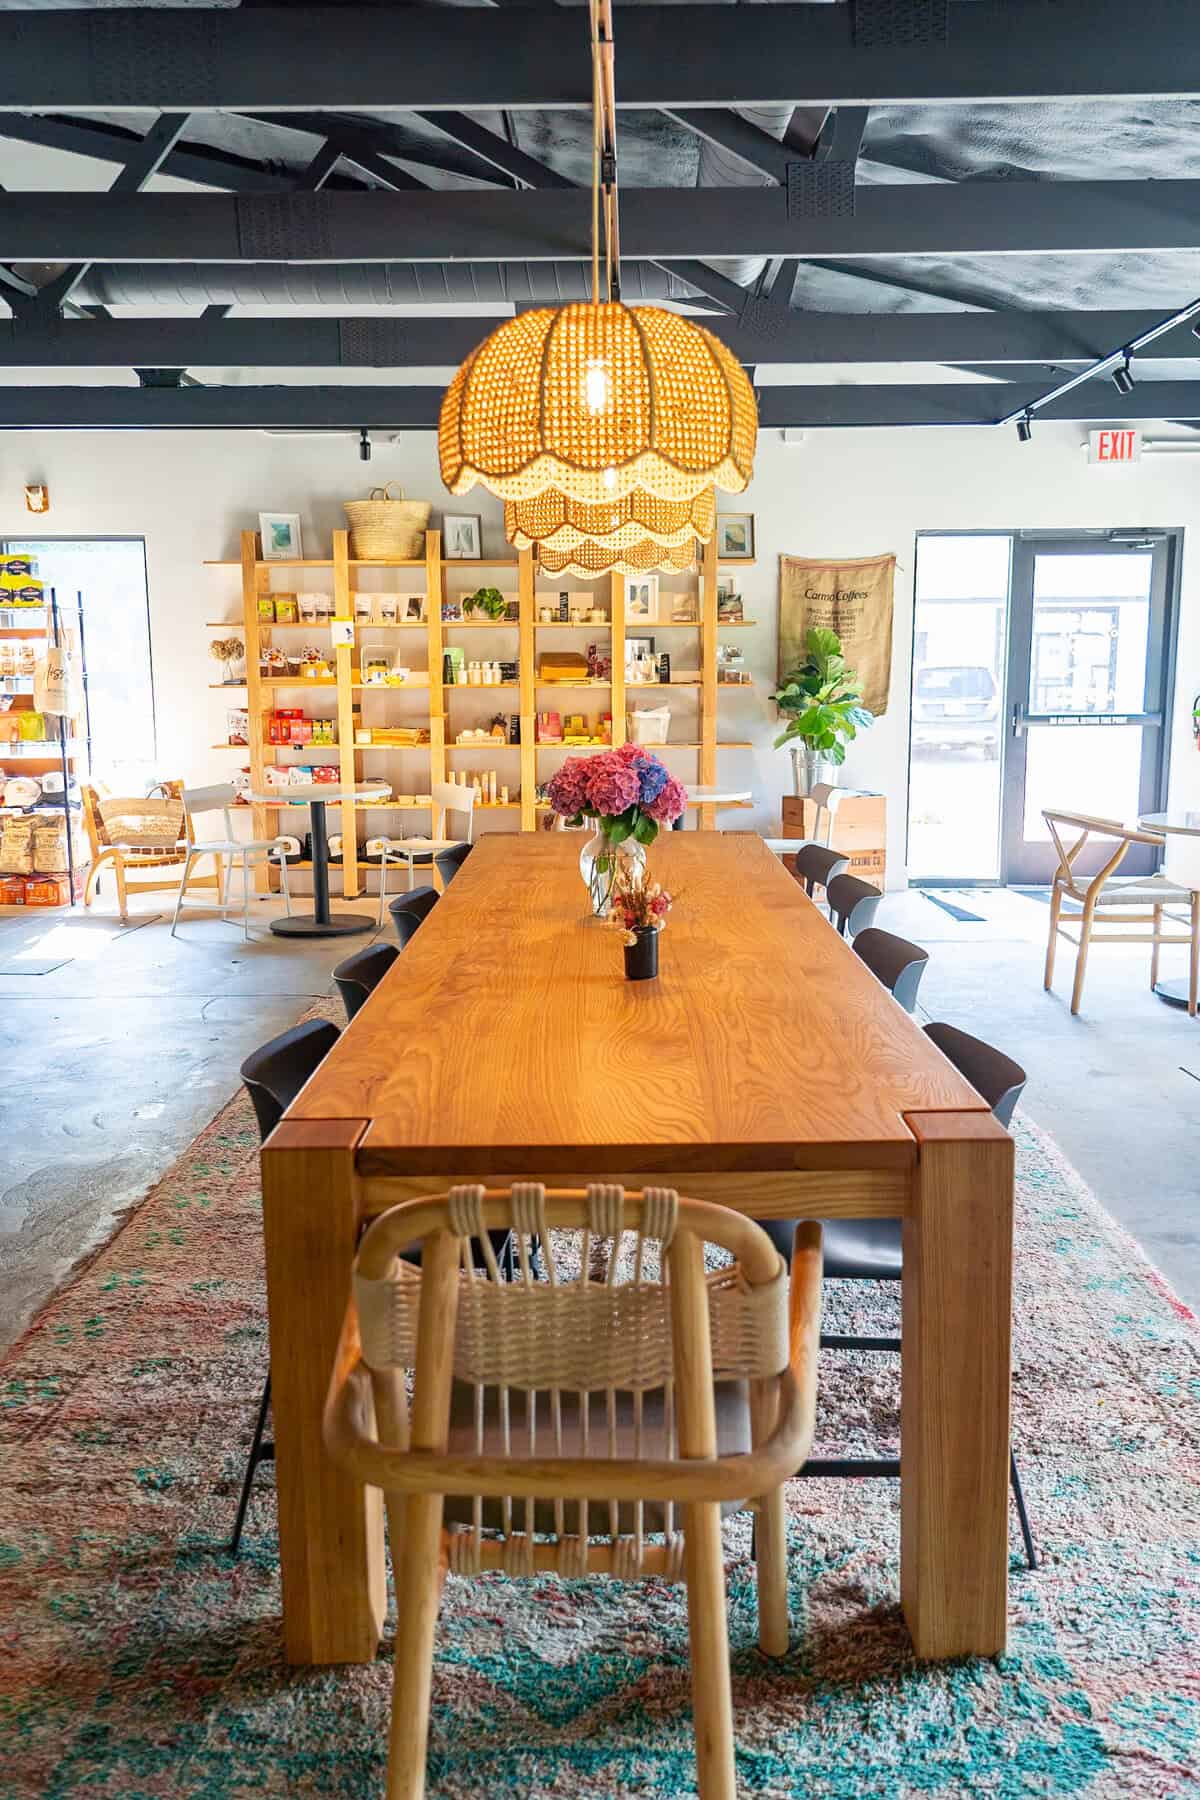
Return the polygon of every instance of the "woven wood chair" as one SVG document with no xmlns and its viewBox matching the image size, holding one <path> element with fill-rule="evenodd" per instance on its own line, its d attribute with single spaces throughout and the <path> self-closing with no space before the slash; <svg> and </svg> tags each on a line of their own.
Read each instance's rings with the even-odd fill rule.
<svg viewBox="0 0 1200 1800">
<path fill-rule="evenodd" d="M 1133 829 L 1114 820 L 1046 809 L 1042 812 L 1059 861 L 1051 889 L 1049 934 L 1044 976 L 1044 989 L 1052 989 L 1057 941 L 1060 936 L 1077 946 L 1070 1013 L 1080 1010 L 1089 949 L 1092 942 L 1151 943 L 1150 988 L 1157 984 L 1161 945 L 1189 945 L 1189 1014 L 1195 1017 L 1200 997 L 1200 894 L 1176 885 L 1162 875 L 1119 877 L 1115 873 L 1133 843 L 1161 848 L 1166 840 L 1159 834 Z M 1080 872 L 1077 864 L 1090 839 L 1105 859 L 1097 872 L 1089 877 Z M 1164 920 L 1186 927 L 1180 932 L 1164 931 Z M 1098 918 L 1117 929 L 1096 929 Z M 1148 925 L 1149 932 L 1128 929 Z"/>
<path fill-rule="evenodd" d="M 96 785 L 81 784 L 84 826 L 89 840 L 91 863 L 84 894 L 84 906 L 90 906 L 98 889 L 100 873 L 109 864 L 114 873 L 121 922 L 128 922 L 128 892 L 177 892 L 192 841 L 190 820 L 185 817 L 181 781 L 168 781 L 161 784 L 158 798 L 104 796 Z M 143 871 L 175 870 L 174 879 L 141 880 Z M 193 887 L 219 887 L 219 865 L 218 875 L 191 881 Z"/>
<path fill-rule="evenodd" d="M 325 1442 L 332 1456 L 386 1496 L 399 1602 L 387 1795 L 390 1800 L 419 1800 L 424 1793 L 434 1633 L 443 1571 L 682 1578 L 687 1587 L 699 1793 L 703 1800 L 735 1800 L 732 1714 L 720 1525 L 723 1502 L 754 1505 L 761 1642 L 767 1654 L 782 1655 L 788 1643 L 783 1482 L 803 1465 L 812 1440 L 819 1327 L 820 1230 L 809 1222 L 796 1229 L 789 1296 L 784 1262 L 758 1225 L 727 1209 L 656 1188 L 626 1195 L 618 1185 L 557 1192 L 527 1183 L 499 1193 L 472 1186 L 398 1205 L 374 1221 L 358 1249 L 351 1302 L 325 1414 Z M 516 1240 L 516 1275 L 505 1282 L 486 1233 L 512 1227 Z M 736 1260 L 713 1272 L 705 1270 L 704 1243 L 717 1245 Z M 415 1242 L 421 1246 L 420 1268 L 399 1259 Z M 536 1274 L 529 1251 L 540 1239 L 543 1274 Z M 411 1412 L 407 1398 L 407 1370 L 415 1371 Z"/>
</svg>

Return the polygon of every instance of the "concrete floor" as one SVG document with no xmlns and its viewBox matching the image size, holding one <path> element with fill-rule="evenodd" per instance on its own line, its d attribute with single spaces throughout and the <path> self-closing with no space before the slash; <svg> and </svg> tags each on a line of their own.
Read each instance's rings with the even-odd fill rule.
<svg viewBox="0 0 1200 1800">
<path fill-rule="evenodd" d="M 331 966 L 370 938 L 281 941 L 264 932 L 272 905 L 259 903 L 254 941 L 245 945 L 239 928 L 199 912 L 173 941 L 149 898 L 132 904 L 147 916 L 128 930 L 103 915 L 0 915 L 0 1346 L 10 1342 L 79 1257 L 108 1234 L 116 1215 L 141 1195 L 234 1092 L 240 1060 L 251 1048 L 296 1020 L 314 998 L 328 993 Z M 935 896 L 980 919 L 955 920 L 925 892 L 888 897 L 878 922 L 925 945 L 932 953 L 921 996 L 925 1016 L 948 1020 L 995 1042 L 1030 1072 L 1023 1110 L 1052 1133 L 1107 1207 L 1126 1225 L 1189 1303 L 1200 1308 L 1200 1221 L 1197 1204 L 1196 1145 L 1200 1138 L 1200 1023 L 1154 999 L 1148 989 L 1148 951 L 1142 947 L 1093 949 L 1082 1016 L 1068 1013 L 1072 950 L 1062 945 L 1056 994 L 1044 995 L 1040 979 L 1048 915 L 1044 901 L 1010 892 L 960 890 Z"/>
</svg>

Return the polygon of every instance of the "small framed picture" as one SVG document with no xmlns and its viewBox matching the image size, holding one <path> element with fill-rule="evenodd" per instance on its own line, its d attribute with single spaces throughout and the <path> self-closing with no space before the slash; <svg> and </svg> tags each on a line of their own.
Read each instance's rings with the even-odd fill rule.
<svg viewBox="0 0 1200 1800">
<path fill-rule="evenodd" d="M 405 602 L 405 622 L 419 623 L 423 616 L 423 596 L 408 596 Z"/>
<path fill-rule="evenodd" d="M 627 662 L 634 662 L 641 656 L 651 657 L 655 655 L 655 640 L 653 636 L 627 636 L 625 642 L 625 654 Z"/>
<path fill-rule="evenodd" d="M 481 517 L 477 515 L 460 515 L 444 514 L 442 523 L 443 541 L 443 554 L 447 560 L 479 559 L 481 555 Z"/>
<path fill-rule="evenodd" d="M 259 514 L 262 557 L 264 561 L 296 559 L 302 559 L 303 555 L 300 517 L 296 514 L 277 514 L 264 512 Z"/>
<path fill-rule="evenodd" d="M 755 555 L 754 524 L 754 515 L 747 513 L 717 513 L 718 557 L 726 559 L 753 559 Z"/>
<path fill-rule="evenodd" d="M 658 575 L 626 576 L 625 585 L 625 609 L 626 623 L 652 622 L 658 619 Z"/>
</svg>

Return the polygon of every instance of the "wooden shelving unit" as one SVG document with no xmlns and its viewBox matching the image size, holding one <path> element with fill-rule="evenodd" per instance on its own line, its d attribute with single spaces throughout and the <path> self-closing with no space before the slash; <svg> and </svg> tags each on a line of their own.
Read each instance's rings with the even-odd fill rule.
<svg viewBox="0 0 1200 1800">
<path fill-rule="evenodd" d="M 247 668 L 245 686 L 249 744 L 221 746 L 247 755 L 254 789 L 265 788 L 267 763 L 281 747 L 268 743 L 264 715 L 281 692 L 336 694 L 337 744 L 312 746 L 312 756 L 338 763 L 341 782 L 348 787 L 366 778 L 362 758 L 426 752 L 429 782 L 446 780 L 452 752 L 476 752 L 514 758 L 519 772 L 519 799 L 477 807 L 478 812 L 512 814 L 520 831 L 538 828 L 538 751 L 584 754 L 607 746 L 536 744 L 538 694 L 590 690 L 610 696 L 613 746 L 626 741 L 626 705 L 632 693 L 673 691 L 698 697 L 696 733 L 661 748 L 696 756 L 698 783 L 715 786 L 719 751 L 751 748 L 747 741 L 718 739 L 717 632 L 744 628 L 750 621 L 718 625 L 716 541 L 705 548 L 698 572 L 698 619 L 652 621 L 648 630 L 688 630 L 699 633 L 700 665 L 694 679 L 683 682 L 626 684 L 624 577 L 610 577 L 609 618 L 603 622 L 540 622 L 536 616 L 536 564 L 531 552 L 490 559 L 443 559 L 440 532 L 427 531 L 425 558 L 390 561 L 351 559 L 347 531 L 334 531 L 331 558 L 264 562 L 259 555 L 256 532 L 242 533 L 240 562 L 214 560 L 205 566 L 240 569 Z M 306 630 L 313 637 L 347 620 L 354 625 L 353 642 L 330 647 L 335 674 L 327 679 L 260 676 L 259 655 L 264 632 Z M 518 619 L 489 622 L 442 619 L 449 572 L 460 569 L 513 569 L 517 577 Z M 442 679 L 445 641 L 473 632 L 503 633 L 515 639 L 518 681 L 446 687 Z M 611 681 L 574 683 L 542 682 L 537 675 L 537 635 L 566 631 L 611 637 Z M 354 621 L 353 576 L 362 571 L 425 571 L 425 618 L 419 621 Z M 277 571 L 333 571 L 333 618 L 278 623 L 259 620 L 258 601 L 272 592 L 272 572 Z M 404 723 L 429 728 L 429 744 L 409 746 L 355 744 L 355 705 L 363 694 L 427 695 L 427 713 L 405 712 Z M 359 670 L 362 639 L 400 632 L 425 632 L 428 676 L 392 684 L 363 683 Z M 463 693 L 485 702 L 489 694 L 518 693 L 521 744 L 493 740 L 461 745 L 452 742 L 457 715 L 449 712 Z M 361 867 L 355 828 L 363 813 L 412 814 L 418 807 L 345 802 L 341 820 L 343 890 L 348 898 L 361 892 Z M 251 809 L 254 836 L 272 835 L 278 813 L 292 804 L 282 798 L 276 805 Z M 715 828 L 717 807 L 699 806 L 700 828 Z M 231 629 L 234 620 L 208 620 L 211 629 Z M 238 695 L 242 688 L 209 683 L 215 691 Z M 263 869 L 258 878 L 264 885 L 271 875 Z"/>
</svg>

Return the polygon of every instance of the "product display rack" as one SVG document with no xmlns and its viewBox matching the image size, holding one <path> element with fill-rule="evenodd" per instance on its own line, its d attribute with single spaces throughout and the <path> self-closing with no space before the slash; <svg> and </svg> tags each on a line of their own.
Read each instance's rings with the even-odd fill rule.
<svg viewBox="0 0 1200 1800">
<path fill-rule="evenodd" d="M 38 642 L 43 656 L 52 644 L 77 657 L 82 713 L 70 720 L 54 717 L 55 737 L 42 740 L 0 744 L 0 765 L 10 774 L 40 777 L 52 772 L 62 776 L 63 790 L 59 809 L 64 816 L 67 869 L 68 907 L 76 906 L 76 881 L 86 873 L 87 863 L 78 868 L 74 855 L 78 840 L 75 828 L 81 818 L 81 799 L 71 802 L 71 783 L 78 785 L 90 774 L 91 745 L 82 592 L 76 593 L 73 604 L 58 601 L 56 590 L 49 588 L 44 607 L 0 607 L 0 639 Z M 33 675 L 0 676 L 0 693 L 8 697 L 8 709 L 34 710 Z M 0 806 L 0 819 L 26 810 Z"/>
<path fill-rule="evenodd" d="M 392 753 L 428 755 L 428 783 L 442 782 L 472 754 L 505 759 L 518 775 L 517 797 L 506 803 L 475 803 L 479 815 L 504 814 L 523 832 L 538 828 L 538 777 L 548 778 L 555 765 L 551 755 L 583 754 L 609 746 L 536 743 L 538 696 L 586 690 L 610 696 L 613 746 L 625 742 L 627 700 L 639 691 L 695 694 L 698 724 L 686 741 L 647 748 L 694 754 L 699 786 L 716 786 L 719 751 L 751 748 L 748 740 L 718 740 L 717 632 L 744 628 L 746 621 L 717 625 L 717 545 L 706 546 L 697 570 L 697 619 L 649 621 L 646 631 L 689 630 L 699 634 L 700 666 L 684 682 L 625 683 L 625 578 L 609 576 L 609 618 L 600 624 L 537 620 L 536 561 L 530 550 L 497 558 L 443 559 L 439 531 L 426 532 L 423 559 L 351 559 L 347 530 L 333 532 L 331 558 L 262 560 L 255 531 L 242 533 L 240 562 L 208 565 L 240 570 L 247 670 L 244 685 L 208 684 L 228 696 L 245 689 L 249 743 L 215 747 L 241 750 L 249 762 L 252 789 L 264 792 L 268 759 L 282 747 L 267 742 L 266 713 L 282 693 L 336 693 L 337 744 L 315 747 L 331 765 L 336 757 L 341 785 L 349 788 L 370 778 L 364 764 Z M 331 646 L 332 678 L 262 677 L 259 657 L 265 632 L 304 630 L 312 636 L 349 620 L 354 641 Z M 426 616 L 420 621 L 355 622 L 352 597 L 357 571 L 424 571 Z M 546 683 L 537 676 L 538 637 L 565 631 L 610 638 L 612 668 L 609 682 Z M 447 575 L 462 569 L 516 572 L 517 620 L 442 620 L 443 602 L 459 597 L 447 590 Z M 480 631 L 516 640 L 517 682 L 445 685 L 442 655 L 448 643 Z M 333 571 L 333 618 L 284 624 L 259 619 L 259 600 L 272 592 L 272 571 Z M 417 746 L 356 744 L 355 704 L 359 695 L 427 694 L 427 713 L 405 712 L 405 724 L 429 728 L 429 743 Z M 428 677 L 395 684 L 364 683 L 360 676 L 361 639 L 423 632 L 428 659 Z M 517 693 L 520 745 L 497 739 L 456 745 L 461 695 L 484 701 L 490 694 Z M 364 865 L 355 830 L 363 814 L 386 814 L 393 829 L 397 814 L 423 813 L 422 830 L 431 810 L 392 802 L 342 802 L 341 815 L 343 894 L 350 899 L 361 893 Z M 251 808 L 254 837 L 276 836 L 289 802 Z M 718 807 L 708 802 L 697 807 L 700 829 L 714 829 Z M 208 620 L 209 629 L 234 630 L 237 620 Z M 255 878 L 264 889 L 274 874 L 262 867 Z"/>
</svg>

